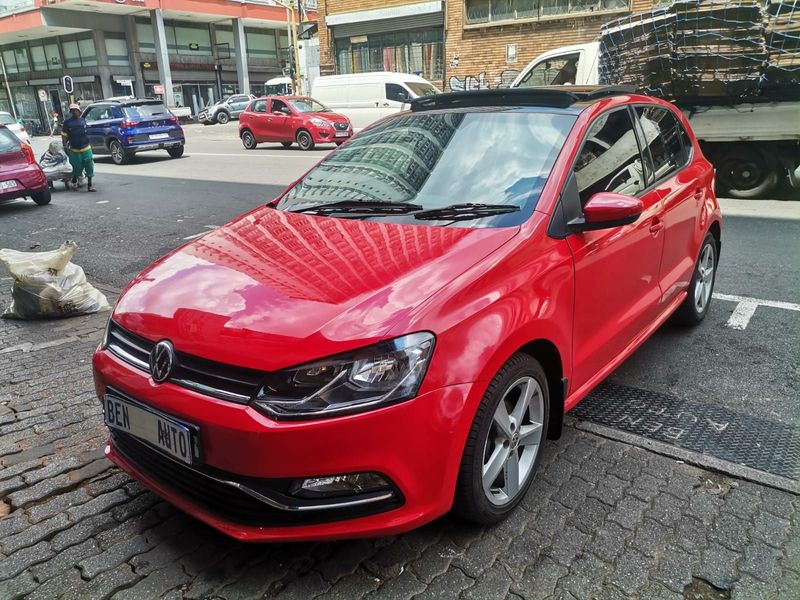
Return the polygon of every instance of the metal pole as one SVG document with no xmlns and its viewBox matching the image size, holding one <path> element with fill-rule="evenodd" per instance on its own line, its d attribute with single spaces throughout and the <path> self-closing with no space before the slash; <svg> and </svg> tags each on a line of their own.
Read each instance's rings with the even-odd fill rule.
<svg viewBox="0 0 800 600">
<path fill-rule="evenodd" d="M 291 19 L 293 47 L 295 68 L 295 75 L 298 93 L 303 94 L 303 89 L 299 56 L 299 52 L 297 34 L 297 26 L 294 9 L 294 5 L 292 5 L 291 14 L 292 12 L 292 19 Z M 299 13 L 299 4 L 300 0 L 296 0 Z"/>
<path fill-rule="evenodd" d="M 2 72 L 4 79 L 5 85 L 8 95 L 9 101 L 14 118 L 17 121 L 18 117 L 15 106 L 7 76 L 7 74 L 4 60 L 0 52 L 0 66 L 2 66 Z"/>
</svg>

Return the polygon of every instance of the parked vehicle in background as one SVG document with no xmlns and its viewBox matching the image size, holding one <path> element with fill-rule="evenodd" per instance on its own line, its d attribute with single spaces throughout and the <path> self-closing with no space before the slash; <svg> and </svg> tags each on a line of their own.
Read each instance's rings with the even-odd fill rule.
<svg viewBox="0 0 800 600">
<path fill-rule="evenodd" d="M 141 273 L 120 296 L 93 360 L 95 385 L 111 434 L 105 456 L 145 485 L 200 520 L 236 538 L 246 541 L 332 539 L 399 534 L 451 511 L 479 523 L 496 523 L 510 514 L 529 490 L 548 440 L 561 436 L 563 417 L 672 315 L 687 325 L 698 325 L 709 312 L 721 240 L 721 213 L 712 189 L 713 173 L 681 112 L 662 100 L 602 89 L 482 90 L 417 99 L 406 114 L 386 118 L 330 154 L 273 201 L 177 249 Z"/>
<path fill-rule="evenodd" d="M 17 136 L 22 143 L 31 144 L 31 140 L 29 135 L 24 126 L 18 123 L 11 113 L 0 111 L 0 123 Z"/>
<path fill-rule="evenodd" d="M 314 81 L 311 96 L 332 109 L 346 116 L 356 128 L 362 128 L 383 117 L 408 109 L 408 103 L 413 99 L 441 93 L 438 89 L 425 79 L 416 75 L 390 72 L 376 72 L 316 77 Z"/>
<path fill-rule="evenodd" d="M 280 142 L 286 149 L 296 142 L 302 150 L 312 150 L 316 144 L 329 143 L 340 145 L 349 139 L 353 133 L 351 124 L 345 116 L 333 112 L 322 104 L 311 98 L 299 96 L 277 96 L 254 100 L 241 115 L 239 125 L 239 133 L 245 149 L 253 149 L 261 142 Z"/>
<path fill-rule="evenodd" d="M 176 118 L 159 99 L 133 99 L 105 100 L 92 103 L 84 110 L 83 117 L 87 123 L 87 132 L 93 153 L 97 155 L 110 154 L 114 163 L 120 165 L 128 163 L 139 152 L 165 149 L 172 158 L 178 158 L 183 155 L 185 142 L 184 133 Z"/>
<path fill-rule="evenodd" d="M 265 82 L 265 96 L 287 96 L 292 94 L 292 81 L 290 77 L 286 76 L 282 76 L 273 78 Z"/>
<path fill-rule="evenodd" d="M 256 96 L 249 94 L 236 94 L 222 99 L 215 103 L 208 105 L 198 113 L 198 120 L 202 123 L 207 124 L 211 124 L 215 123 L 224 124 L 228 123 L 231 119 L 237 119 L 241 113 L 245 110 L 250 102 Z"/>
<path fill-rule="evenodd" d="M 717 189 L 719 194 L 740 198 L 754 198 L 767 196 L 784 177 L 788 176 L 790 181 L 796 188 L 800 187 L 800 101 L 746 101 L 732 97 L 725 104 L 698 103 L 697 98 L 677 97 L 673 99 L 689 120 L 705 154 L 717 170 Z M 511 87 L 533 87 L 547 85 L 596 85 L 599 80 L 599 42 L 558 48 L 539 55 L 524 68 L 513 83 Z"/>
<path fill-rule="evenodd" d="M 49 203 L 51 199 L 51 194 L 46 177 L 36 160 L 33 150 L 29 144 L 23 143 L 6 125 L 0 125 L 0 202 L 26 197 L 30 197 L 37 205 L 44 205 Z"/>
</svg>

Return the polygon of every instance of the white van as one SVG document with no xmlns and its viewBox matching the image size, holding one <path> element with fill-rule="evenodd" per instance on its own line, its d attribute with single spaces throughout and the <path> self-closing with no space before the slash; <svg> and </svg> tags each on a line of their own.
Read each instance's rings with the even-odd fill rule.
<svg viewBox="0 0 800 600">
<path fill-rule="evenodd" d="M 408 108 L 407 103 L 413 98 L 441 93 L 438 89 L 425 79 L 416 75 L 390 72 L 376 72 L 316 77 L 314 81 L 311 97 L 335 111 L 348 117 L 354 128 L 362 128 L 381 118 Z"/>
<path fill-rule="evenodd" d="M 292 81 L 290 77 L 286 76 L 279 76 L 271 79 L 265 82 L 265 86 L 266 96 L 280 96 L 292 94 Z"/>
</svg>

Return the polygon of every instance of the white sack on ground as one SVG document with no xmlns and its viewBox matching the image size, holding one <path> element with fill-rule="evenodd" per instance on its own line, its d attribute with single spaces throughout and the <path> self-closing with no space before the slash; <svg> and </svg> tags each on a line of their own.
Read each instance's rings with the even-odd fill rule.
<svg viewBox="0 0 800 600">
<path fill-rule="evenodd" d="M 7 249 L 0 249 L 0 262 L 8 271 L 14 280 L 12 291 L 12 303 L 1 316 L 4 318 L 29 319 L 72 316 L 99 312 L 109 310 L 110 306 L 105 296 L 87 282 L 83 269 L 70 261 L 78 246 L 75 242 L 67 241 L 56 250 L 43 252 L 23 252 Z"/>
</svg>

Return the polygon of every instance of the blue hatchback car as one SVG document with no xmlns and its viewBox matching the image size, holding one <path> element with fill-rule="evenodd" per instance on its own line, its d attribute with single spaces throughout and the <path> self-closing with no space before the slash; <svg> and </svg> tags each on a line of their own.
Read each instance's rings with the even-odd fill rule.
<svg viewBox="0 0 800 600">
<path fill-rule="evenodd" d="M 156 150 L 166 150 L 173 159 L 183 156 L 185 140 L 184 133 L 177 119 L 160 100 L 127 98 L 104 100 L 92 103 L 84 110 L 83 117 L 87 122 L 87 132 L 94 155 L 109 154 L 117 165 L 127 164 L 138 152 Z"/>
</svg>

